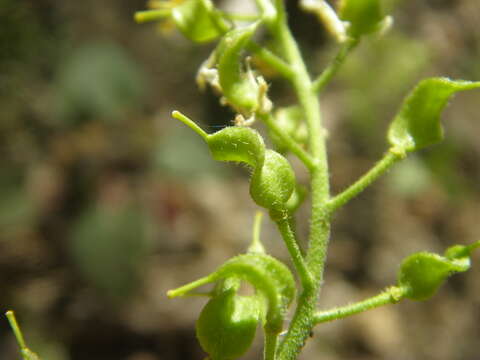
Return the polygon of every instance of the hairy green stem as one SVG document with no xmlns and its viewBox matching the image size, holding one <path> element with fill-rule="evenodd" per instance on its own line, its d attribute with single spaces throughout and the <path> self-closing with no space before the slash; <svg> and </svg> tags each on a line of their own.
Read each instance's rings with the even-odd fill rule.
<svg viewBox="0 0 480 360">
<path fill-rule="evenodd" d="M 366 311 L 371 309 L 390 304 L 394 304 L 398 302 L 407 294 L 408 290 L 407 288 L 393 286 L 389 288 L 377 295 L 359 302 L 340 307 L 336 307 L 329 310 L 317 312 L 314 316 L 313 323 L 318 324 L 340 319 Z"/>
<path fill-rule="evenodd" d="M 325 69 L 313 83 L 312 87 L 314 91 L 318 93 L 322 91 L 325 87 L 331 80 L 338 71 L 343 64 L 346 58 L 350 53 L 359 43 L 359 39 L 355 38 L 349 38 L 341 47 L 329 66 Z"/>
<path fill-rule="evenodd" d="M 289 214 L 285 211 L 280 214 L 272 216 L 273 221 L 277 224 L 278 229 L 281 234 L 286 245 L 293 262 L 296 270 L 299 275 L 303 289 L 310 288 L 313 286 L 314 280 L 308 268 L 304 259 L 297 240 L 294 233 L 290 227 Z"/>
<path fill-rule="evenodd" d="M 389 150 L 382 159 L 377 162 L 373 168 L 372 168 L 359 179 L 345 190 L 330 200 L 327 205 L 329 213 L 332 213 L 341 207 L 357 195 L 392 167 L 396 163 L 404 158 L 404 155 L 394 151 Z"/>
<path fill-rule="evenodd" d="M 290 67 L 285 61 L 269 50 L 263 47 L 252 41 L 250 41 L 248 45 L 248 49 L 254 53 L 259 59 L 263 61 L 270 66 L 282 76 L 285 78 L 290 79 L 295 75 Z"/>
<path fill-rule="evenodd" d="M 321 120 L 320 105 L 312 86 L 312 82 L 300 52 L 288 26 L 285 9 L 282 1 L 277 0 L 276 5 L 279 17 L 273 36 L 276 36 L 282 47 L 285 57 L 295 72 L 295 76 L 291 81 L 301 105 L 305 113 L 309 134 L 309 147 L 316 164 L 314 168 L 310 170 L 311 178 L 312 208 L 309 241 L 309 248 L 307 254 L 307 265 L 315 280 L 312 288 L 304 288 L 298 298 L 297 308 L 287 333 L 279 347 L 278 358 L 282 360 L 295 360 L 309 335 L 313 325 L 313 314 L 315 310 L 320 288 L 323 281 L 323 275 L 330 230 L 329 214 L 324 207 L 329 197 L 329 178 L 327 157 L 325 141 L 325 133 L 321 127 Z"/>
<path fill-rule="evenodd" d="M 274 117 L 270 114 L 259 114 L 259 117 L 267 126 L 270 129 L 283 141 L 290 151 L 300 159 L 310 171 L 314 170 L 316 165 L 315 161 L 310 154 L 306 151 L 288 134 L 283 131 L 276 123 Z"/>
</svg>

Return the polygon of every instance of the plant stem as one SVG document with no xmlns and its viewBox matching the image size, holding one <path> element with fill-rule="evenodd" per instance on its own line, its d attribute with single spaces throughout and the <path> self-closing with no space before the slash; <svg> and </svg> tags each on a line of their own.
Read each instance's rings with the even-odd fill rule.
<svg viewBox="0 0 480 360">
<path fill-rule="evenodd" d="M 377 162 L 373 168 L 372 168 L 359 179 L 345 190 L 330 200 L 327 205 L 329 213 L 332 213 L 341 207 L 357 195 L 387 171 L 397 162 L 403 159 L 405 155 L 389 150 L 382 159 Z"/>
<path fill-rule="evenodd" d="M 264 360 L 275 360 L 276 353 L 278 340 L 278 336 L 276 333 L 268 332 L 270 331 L 265 331 L 264 346 Z"/>
<path fill-rule="evenodd" d="M 331 80 L 338 71 L 343 64 L 346 58 L 350 53 L 359 43 L 359 39 L 355 38 L 349 38 L 341 47 L 333 60 L 330 64 L 319 76 L 313 83 L 312 87 L 314 91 L 318 93 L 322 91 L 325 87 Z"/>
<path fill-rule="evenodd" d="M 253 52 L 256 56 L 274 69 L 285 78 L 290 79 L 294 76 L 293 72 L 289 65 L 285 61 L 269 50 L 263 47 L 252 41 L 248 45 L 248 49 Z"/>
<path fill-rule="evenodd" d="M 208 276 L 201 278 L 194 281 L 178 288 L 171 290 L 167 291 L 167 296 L 170 298 L 187 295 L 190 291 L 196 288 L 209 283 L 212 282 L 212 276 Z"/>
<path fill-rule="evenodd" d="M 171 13 L 171 9 L 154 9 L 156 10 L 151 10 L 139 11 L 134 14 L 134 18 L 135 22 L 139 23 L 143 23 L 153 21 L 157 21 L 164 18 L 169 17 Z"/>
<path fill-rule="evenodd" d="M 265 249 L 260 239 L 261 226 L 263 217 L 263 212 L 257 210 L 254 220 L 252 239 L 252 241 L 249 247 L 248 248 L 247 252 L 258 253 L 265 253 Z"/>
<path fill-rule="evenodd" d="M 315 161 L 310 154 L 301 147 L 290 135 L 286 133 L 276 124 L 275 120 L 271 114 L 259 114 L 258 116 L 267 126 L 270 129 L 283 141 L 290 151 L 298 157 L 305 165 L 311 172 L 316 167 Z"/>
<path fill-rule="evenodd" d="M 337 307 L 329 310 L 317 312 L 314 316 L 313 323 L 318 324 L 340 319 L 382 306 L 390 304 L 394 304 L 401 300 L 407 293 L 408 289 L 401 287 L 390 287 L 383 292 L 373 297 L 355 303 L 340 307 Z"/>
<path fill-rule="evenodd" d="M 178 120 L 179 120 L 188 126 L 198 134 L 208 143 L 208 136 L 210 136 L 193 121 L 178 111 L 177 112 L 176 110 L 172 112 L 172 117 Z"/>
<path fill-rule="evenodd" d="M 288 27 L 283 1 L 277 0 L 276 4 L 278 15 L 275 31 L 271 34 L 276 37 L 282 46 L 285 57 L 295 72 L 295 77 L 290 79 L 294 88 L 300 103 L 305 113 L 309 134 L 309 146 L 313 157 L 317 162 L 315 167 L 310 171 L 311 177 L 312 208 L 309 241 L 309 248 L 307 254 L 307 265 L 315 280 L 312 288 L 304 288 L 298 298 L 297 308 L 287 333 L 279 347 L 278 356 L 279 360 L 295 360 L 303 346 L 313 326 L 313 315 L 319 295 L 319 291 L 323 280 L 323 273 L 330 230 L 329 214 L 324 207 L 329 197 L 329 178 L 325 139 L 325 133 L 321 131 L 321 120 L 320 105 L 312 86 L 312 82 L 296 43 Z"/>
<path fill-rule="evenodd" d="M 18 324 L 15 315 L 13 311 L 10 310 L 5 313 L 16 339 L 20 349 L 23 349 L 27 347 L 26 344 L 25 340 Z"/>
<path fill-rule="evenodd" d="M 273 222 L 274 220 L 281 234 L 286 245 L 293 262 L 296 270 L 299 275 L 303 289 L 313 287 L 314 280 L 306 264 L 296 238 L 290 226 L 289 215 L 286 211 L 278 215 L 272 216 Z"/>
</svg>

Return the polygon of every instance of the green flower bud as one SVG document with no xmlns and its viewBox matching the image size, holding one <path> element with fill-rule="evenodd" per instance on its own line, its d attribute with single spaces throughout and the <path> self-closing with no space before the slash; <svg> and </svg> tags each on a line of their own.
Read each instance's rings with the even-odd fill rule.
<svg viewBox="0 0 480 360">
<path fill-rule="evenodd" d="M 237 358 L 244 354 L 252 344 L 260 317 L 260 309 L 261 305 L 256 297 L 252 296 L 241 296 L 236 294 L 233 288 L 213 297 L 206 305 L 203 309 L 196 323 L 196 334 L 201 346 L 210 356 L 210 360 L 228 360 Z"/>
</svg>

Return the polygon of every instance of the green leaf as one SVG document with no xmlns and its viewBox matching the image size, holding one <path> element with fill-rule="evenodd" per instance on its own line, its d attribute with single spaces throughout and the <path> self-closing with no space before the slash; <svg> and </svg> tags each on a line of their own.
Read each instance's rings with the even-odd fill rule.
<svg viewBox="0 0 480 360">
<path fill-rule="evenodd" d="M 222 35 L 228 30 L 228 26 L 216 12 L 211 0 L 188 0 L 173 9 L 171 15 L 176 25 L 183 34 L 192 41 L 200 43 L 212 41 Z"/>
<path fill-rule="evenodd" d="M 416 87 L 406 98 L 398 114 L 392 122 L 388 131 L 388 141 L 398 152 L 411 152 L 439 142 L 443 139 L 443 129 L 440 122 L 440 115 L 442 111 L 447 104 L 450 97 L 456 92 L 478 88 L 480 88 L 480 82 L 474 82 L 459 80 L 455 81 L 447 78 L 428 78 L 420 82 Z"/>
<path fill-rule="evenodd" d="M 339 15 L 342 20 L 349 21 L 348 34 L 353 37 L 359 37 L 379 30 L 381 26 L 381 22 L 385 18 L 381 8 L 380 0 L 343 0 L 340 4 Z"/>
<path fill-rule="evenodd" d="M 415 253 L 406 258 L 401 265 L 398 276 L 398 285 L 408 289 L 407 297 L 414 300 L 424 300 L 432 296 L 446 279 L 451 275 L 455 273 L 467 271 L 470 267 L 470 260 L 469 255 L 475 248 L 480 247 L 480 241 L 468 246 L 456 245 L 446 250 L 444 257 L 437 254 L 426 252 Z"/>
<path fill-rule="evenodd" d="M 253 341 L 258 323 L 260 319 L 261 304 L 256 296 L 241 296 L 236 294 L 236 289 L 229 289 L 209 300 L 201 312 L 196 324 L 196 331 L 197 337 L 203 349 L 210 355 L 211 359 L 233 359 L 241 356 L 249 349 Z"/>
<path fill-rule="evenodd" d="M 284 317 L 287 309 L 291 303 L 295 295 L 295 282 L 293 276 L 288 268 L 282 263 L 269 255 L 257 253 L 250 253 L 237 256 L 229 260 L 218 268 L 215 272 L 205 277 L 174 290 L 168 292 L 168 297 L 174 297 L 187 295 L 190 291 L 200 286 L 232 277 L 241 279 L 250 283 L 266 302 L 265 327 L 269 332 L 277 333 L 281 332 Z"/>
</svg>

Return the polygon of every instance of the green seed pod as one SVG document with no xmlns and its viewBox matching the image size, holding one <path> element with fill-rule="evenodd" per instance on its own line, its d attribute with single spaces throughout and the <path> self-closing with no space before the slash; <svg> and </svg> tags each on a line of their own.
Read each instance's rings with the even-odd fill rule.
<svg viewBox="0 0 480 360">
<path fill-rule="evenodd" d="M 260 320 L 260 304 L 257 298 L 253 296 L 238 296 L 232 288 L 210 299 L 202 311 L 196 323 L 196 334 L 201 346 L 210 356 L 210 360 L 228 360 L 237 358 L 244 354 L 250 347 L 253 341 L 258 323 Z"/>
<path fill-rule="evenodd" d="M 243 162 L 254 168 L 263 165 L 265 158 L 265 145 L 263 140 L 258 132 L 247 127 L 230 126 L 223 129 L 208 136 L 207 142 L 213 158 L 218 161 L 224 161 Z"/>
<path fill-rule="evenodd" d="M 250 186 L 250 193 L 253 199 L 257 204 L 270 210 L 283 210 L 295 187 L 295 175 L 288 161 L 281 154 L 269 149 L 265 149 L 265 145 L 261 136 L 257 131 L 247 127 L 227 127 L 213 134 L 208 134 L 198 127 L 194 122 L 178 112 L 174 112 L 172 116 L 186 124 L 199 134 L 207 143 L 214 159 L 221 161 L 226 161 L 243 162 L 250 166 L 253 170 Z"/>
<path fill-rule="evenodd" d="M 183 286 L 179 288 L 168 292 L 168 297 L 174 297 L 186 295 L 195 288 L 210 283 L 233 277 L 241 280 L 246 281 L 252 285 L 264 301 L 265 305 L 265 309 L 262 313 L 266 331 L 273 333 L 281 333 L 284 316 L 295 295 L 295 282 L 293 276 L 290 271 L 285 265 L 269 255 L 258 253 L 249 253 L 237 256 L 229 260 L 218 268 L 215 272 L 205 277 Z"/>
<path fill-rule="evenodd" d="M 254 201 L 261 206 L 273 210 L 281 210 L 285 208 L 285 204 L 289 199 L 295 187 L 295 179 L 293 171 L 287 160 L 281 155 L 273 150 L 267 149 L 265 153 L 265 160 L 263 166 L 255 168 L 251 179 L 250 194 Z"/>
<path fill-rule="evenodd" d="M 433 253 L 421 252 L 409 256 L 402 262 L 398 277 L 399 286 L 405 287 L 409 290 L 406 297 L 415 300 L 424 300 L 432 296 L 446 279 L 452 274 L 458 272 L 464 272 L 470 268 L 470 259 L 467 257 L 456 259 L 449 259 Z"/>
<path fill-rule="evenodd" d="M 342 20 L 349 21 L 348 34 L 353 37 L 359 37 L 377 31 L 381 28 L 381 23 L 384 18 L 384 15 L 381 8 L 380 0 L 342 0 L 340 4 L 339 15 Z"/>
<path fill-rule="evenodd" d="M 247 27 L 231 30 L 221 41 L 217 49 L 219 82 L 225 98 L 229 104 L 242 113 L 252 113 L 258 108 L 259 86 L 251 70 L 244 71 L 242 52 L 245 48 L 257 28 L 257 23 Z"/>
</svg>

